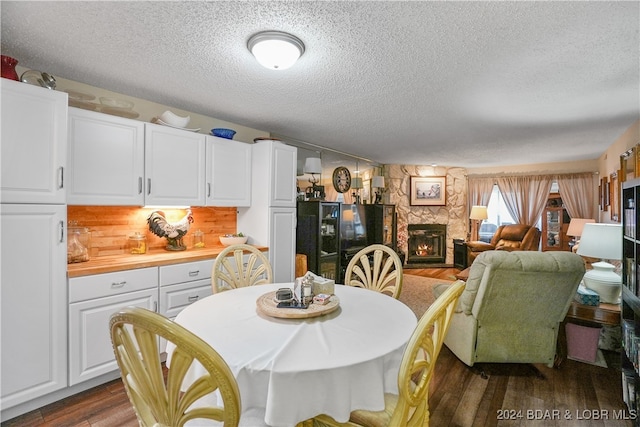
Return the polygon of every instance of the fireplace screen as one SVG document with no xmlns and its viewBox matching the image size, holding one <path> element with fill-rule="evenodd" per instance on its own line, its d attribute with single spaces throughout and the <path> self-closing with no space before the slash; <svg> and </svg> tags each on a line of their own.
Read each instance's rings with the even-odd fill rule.
<svg viewBox="0 0 640 427">
<path fill-rule="evenodd" d="M 408 224 L 408 250 L 407 263 L 427 264 L 430 263 L 444 263 L 446 259 L 446 225 L 438 224 Z"/>
</svg>

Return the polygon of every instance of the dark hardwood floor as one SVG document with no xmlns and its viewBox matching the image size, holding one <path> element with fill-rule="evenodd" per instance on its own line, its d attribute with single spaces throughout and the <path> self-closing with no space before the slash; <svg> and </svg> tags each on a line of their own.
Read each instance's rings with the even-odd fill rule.
<svg viewBox="0 0 640 427">
<path fill-rule="evenodd" d="M 619 355 L 613 351 L 605 354 L 609 367 L 604 368 L 571 360 L 564 361 L 559 368 L 549 368 L 543 365 L 501 364 L 483 364 L 472 369 L 461 362 L 444 346 L 437 361 L 436 369 L 430 388 L 431 426 L 489 427 L 494 426 L 531 426 L 540 427 L 563 426 L 596 427 L 633 426 L 633 421 L 622 400 L 621 376 L 619 368 Z M 2 427 L 17 426 L 78 426 L 133 427 L 138 425 L 135 416 L 120 380 L 116 380 L 2 423 Z M 404 273 L 448 280 L 460 270 L 448 268 L 407 269 Z M 486 377 L 479 374 L 482 370 Z"/>
</svg>

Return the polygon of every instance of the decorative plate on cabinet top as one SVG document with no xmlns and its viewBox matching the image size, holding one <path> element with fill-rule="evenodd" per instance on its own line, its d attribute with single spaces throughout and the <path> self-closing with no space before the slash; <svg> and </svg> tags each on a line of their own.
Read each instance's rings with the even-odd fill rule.
<svg viewBox="0 0 640 427">
<path fill-rule="evenodd" d="M 201 128 L 189 129 L 171 125 L 162 121 L 162 120 L 156 117 L 151 120 L 151 123 L 153 123 L 173 128 L 178 129 L 194 132 L 197 132 L 201 130 Z"/>
</svg>

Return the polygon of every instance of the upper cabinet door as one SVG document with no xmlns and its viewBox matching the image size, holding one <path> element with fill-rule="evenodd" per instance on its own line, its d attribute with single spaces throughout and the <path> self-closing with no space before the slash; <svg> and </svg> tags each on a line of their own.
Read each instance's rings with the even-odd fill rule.
<svg viewBox="0 0 640 427">
<path fill-rule="evenodd" d="M 0 147 L 1 171 L 0 179 L 1 185 L 0 202 L 7 203 L 66 204 L 65 178 L 67 159 L 67 93 L 55 91 L 2 78 L 0 82 L 1 96 L 1 143 Z"/>
<path fill-rule="evenodd" d="M 207 135 L 206 160 L 207 185 L 206 192 L 206 202 L 207 206 L 240 207 L 248 207 L 251 203 L 251 170 L 252 152 L 250 144 Z"/>
<path fill-rule="evenodd" d="M 69 108 L 69 164 L 67 192 L 68 204 L 83 205 L 121 205 L 142 206 L 144 202 L 143 186 L 144 172 L 144 122 L 137 121 L 100 113 L 74 108 Z"/>
<path fill-rule="evenodd" d="M 205 206 L 205 135 L 155 124 L 145 123 L 145 205 L 180 206 Z"/>
<path fill-rule="evenodd" d="M 297 148 L 295 147 L 280 143 L 273 143 L 271 170 L 271 195 L 270 206 L 279 207 L 295 207 L 297 194 L 296 180 L 297 162 Z"/>
</svg>

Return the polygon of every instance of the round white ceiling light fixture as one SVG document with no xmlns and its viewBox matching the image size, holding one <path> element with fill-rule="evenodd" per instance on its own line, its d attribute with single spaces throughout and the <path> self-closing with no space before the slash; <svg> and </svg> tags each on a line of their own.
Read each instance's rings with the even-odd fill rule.
<svg viewBox="0 0 640 427">
<path fill-rule="evenodd" d="M 304 52 L 305 48 L 304 44 L 299 38 L 287 33 L 276 31 L 265 31 L 254 34 L 250 37 L 247 43 L 248 49 L 255 57 L 258 62 L 265 67 L 274 70 L 284 70 L 291 67 Z"/>
</svg>

